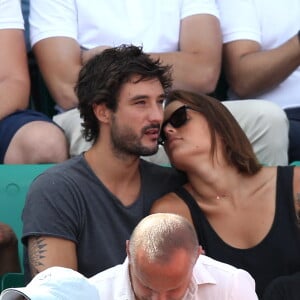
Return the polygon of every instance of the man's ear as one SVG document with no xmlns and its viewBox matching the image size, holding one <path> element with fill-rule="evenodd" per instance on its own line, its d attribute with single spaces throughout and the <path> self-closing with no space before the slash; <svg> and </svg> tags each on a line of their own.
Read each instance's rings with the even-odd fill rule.
<svg viewBox="0 0 300 300">
<path fill-rule="evenodd" d="M 130 253 L 129 248 L 130 240 L 126 240 L 126 252 L 129 262 L 130 260 Z"/>
<path fill-rule="evenodd" d="M 93 106 L 93 110 L 96 117 L 100 122 L 104 123 L 108 123 L 110 119 L 111 114 L 111 110 L 107 108 L 107 106 L 103 103 L 101 104 L 94 104 Z"/>
<path fill-rule="evenodd" d="M 198 250 L 198 258 L 199 256 L 200 255 L 205 255 L 205 251 L 201 245 L 199 245 Z"/>
</svg>

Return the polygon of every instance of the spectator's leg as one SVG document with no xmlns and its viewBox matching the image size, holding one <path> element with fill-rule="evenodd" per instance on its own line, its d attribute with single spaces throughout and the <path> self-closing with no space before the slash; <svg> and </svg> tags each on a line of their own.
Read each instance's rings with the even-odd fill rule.
<svg viewBox="0 0 300 300">
<path fill-rule="evenodd" d="M 68 141 L 69 145 L 69 152 L 70 156 L 77 155 L 83 152 L 88 150 L 91 146 L 91 142 L 86 142 L 81 133 L 82 129 L 81 123 L 84 121 L 80 118 L 79 109 L 71 109 L 71 110 L 64 112 L 54 116 L 53 119 L 64 131 Z"/>
<path fill-rule="evenodd" d="M 258 100 L 242 100 L 240 101 L 228 101 L 222 102 L 231 112 L 237 120 L 249 139 L 260 162 L 266 165 L 288 165 L 288 130 L 289 126 L 287 117 L 284 111 L 277 105 L 268 101 Z"/>
<path fill-rule="evenodd" d="M 7 149 L 4 159 L 4 163 L 8 164 L 11 163 L 19 164 L 28 163 L 55 163 L 63 161 L 68 158 L 68 148 L 66 139 L 64 133 L 59 127 L 52 123 L 44 121 L 33 121 L 22 126 L 14 135 Z"/>
</svg>

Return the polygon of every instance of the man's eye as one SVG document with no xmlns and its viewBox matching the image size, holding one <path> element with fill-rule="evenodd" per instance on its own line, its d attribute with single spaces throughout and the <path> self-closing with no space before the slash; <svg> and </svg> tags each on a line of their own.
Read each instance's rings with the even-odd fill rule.
<svg viewBox="0 0 300 300">
<path fill-rule="evenodd" d="M 142 100 L 140 101 L 135 102 L 136 105 L 144 105 L 146 102 Z"/>
</svg>

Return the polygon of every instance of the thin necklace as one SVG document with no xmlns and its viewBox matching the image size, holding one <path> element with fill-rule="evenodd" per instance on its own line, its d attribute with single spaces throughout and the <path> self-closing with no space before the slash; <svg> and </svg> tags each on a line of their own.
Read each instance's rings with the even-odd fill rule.
<svg viewBox="0 0 300 300">
<path fill-rule="evenodd" d="M 190 184 L 190 189 L 191 187 L 192 192 L 194 195 L 195 196 L 198 198 L 200 198 L 204 199 L 204 197 L 195 190 L 197 189 L 193 189 L 195 188 Z M 219 201 L 219 200 L 224 199 L 228 197 L 226 194 L 224 194 L 218 195 L 218 194 L 212 199 L 215 199 Z"/>
</svg>

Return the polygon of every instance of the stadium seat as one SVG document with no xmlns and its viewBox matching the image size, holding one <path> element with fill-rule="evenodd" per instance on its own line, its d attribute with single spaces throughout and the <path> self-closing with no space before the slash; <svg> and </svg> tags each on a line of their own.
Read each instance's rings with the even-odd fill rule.
<svg viewBox="0 0 300 300">
<path fill-rule="evenodd" d="M 27 192 L 30 185 L 34 178 L 54 164 L 34 164 L 6 165 L 0 165 L 0 221 L 9 225 L 15 232 L 18 239 L 18 248 L 20 263 L 22 269 L 22 273 L 8 273 L 0 276 L 0 291 L 5 288 L 12 287 L 21 286 L 24 284 L 23 269 L 23 247 L 21 242 L 22 226 L 21 216 Z"/>
</svg>

